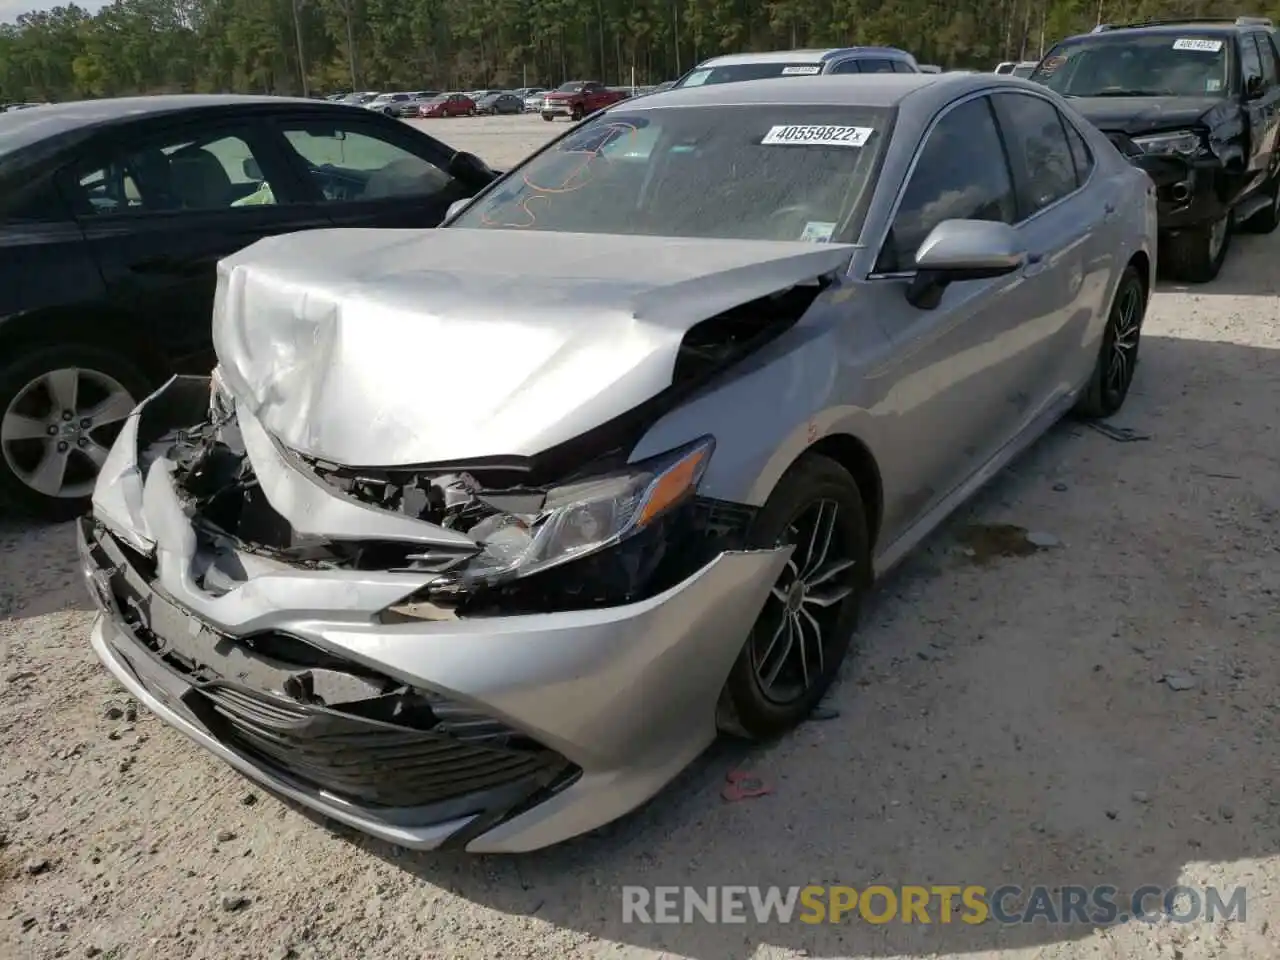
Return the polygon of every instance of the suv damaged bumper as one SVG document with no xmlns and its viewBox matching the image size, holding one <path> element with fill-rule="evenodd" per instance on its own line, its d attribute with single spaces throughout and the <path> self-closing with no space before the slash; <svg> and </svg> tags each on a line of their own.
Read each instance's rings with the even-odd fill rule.
<svg viewBox="0 0 1280 960">
<path fill-rule="evenodd" d="M 208 411 L 209 379 L 177 377 L 146 400 L 130 418 L 103 472 L 93 515 L 78 530 L 82 568 L 99 613 L 91 635 L 94 651 L 118 680 L 163 720 L 264 787 L 328 817 L 395 844 L 422 850 L 454 845 L 475 852 L 520 852 L 552 844 L 615 819 L 653 795 L 713 740 L 719 691 L 791 549 L 715 551 L 678 579 L 623 602 L 533 611 L 520 603 L 446 607 L 422 598 L 440 575 L 404 559 L 457 548 L 465 535 L 364 503 L 334 489 L 280 451 L 246 413 L 239 416 L 249 477 L 241 464 L 227 468 L 242 487 L 260 492 L 238 534 L 218 526 L 217 500 L 196 495 L 182 456 L 198 440 L 172 426 L 203 421 Z M 327 551 L 328 538 L 350 545 L 360 536 L 381 541 L 379 549 Z M 275 543 L 247 535 L 275 531 Z"/>
</svg>

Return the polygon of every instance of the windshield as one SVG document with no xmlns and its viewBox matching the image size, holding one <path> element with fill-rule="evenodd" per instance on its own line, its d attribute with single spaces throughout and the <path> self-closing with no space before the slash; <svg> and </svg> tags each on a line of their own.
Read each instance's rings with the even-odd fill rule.
<svg viewBox="0 0 1280 960">
<path fill-rule="evenodd" d="M 1152 96 L 1221 97 L 1229 90 L 1228 44 L 1225 37 L 1160 32 L 1147 34 L 1094 35 L 1059 44 L 1045 58 L 1030 78 L 1063 95 L 1079 97 L 1119 96 Z"/>
<path fill-rule="evenodd" d="M 788 76 L 808 76 L 820 74 L 823 68 L 822 64 L 809 61 L 792 63 L 782 62 L 761 62 L 719 66 L 694 70 L 672 85 L 678 88 Z"/>
<path fill-rule="evenodd" d="M 452 222 L 457 227 L 757 240 L 840 241 L 856 239 L 894 116 L 892 109 L 832 106 L 750 105 L 603 113 L 529 159 Z"/>
<path fill-rule="evenodd" d="M 556 92 L 580 92 L 584 87 L 586 83 L 579 81 L 573 81 L 564 83 L 556 88 Z"/>
</svg>

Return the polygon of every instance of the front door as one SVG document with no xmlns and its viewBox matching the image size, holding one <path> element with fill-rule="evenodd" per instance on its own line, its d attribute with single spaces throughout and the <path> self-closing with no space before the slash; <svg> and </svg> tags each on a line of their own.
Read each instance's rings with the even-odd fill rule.
<svg viewBox="0 0 1280 960">
<path fill-rule="evenodd" d="M 103 145 L 61 176 L 63 187 L 106 284 L 109 301 L 118 311 L 143 323 L 171 346 L 174 356 L 203 356 L 208 351 L 217 261 L 266 236 L 329 225 L 317 205 L 298 201 L 299 185 L 293 173 L 253 124 L 186 123 L 151 132 L 143 138 Z"/>
</svg>

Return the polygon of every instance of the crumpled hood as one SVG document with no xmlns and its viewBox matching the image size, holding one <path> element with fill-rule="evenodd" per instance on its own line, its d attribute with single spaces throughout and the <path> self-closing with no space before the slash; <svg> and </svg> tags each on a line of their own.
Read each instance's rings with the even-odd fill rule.
<svg viewBox="0 0 1280 960">
<path fill-rule="evenodd" d="M 534 455 L 638 406 L 670 385 L 681 337 L 691 326 L 730 308 L 846 266 L 852 245 L 688 239 L 450 228 L 423 231 L 323 230 L 265 239 L 220 262 L 213 323 L 214 344 L 226 386 L 280 442 L 297 451 L 331 462 L 354 466 L 397 466 L 506 455 Z"/>
<path fill-rule="evenodd" d="M 1225 103 L 1222 98 L 1198 97 L 1074 97 L 1069 101 L 1075 109 L 1101 130 L 1118 132 L 1133 136 L 1155 131 L 1171 130 L 1196 124 L 1207 114 Z"/>
</svg>

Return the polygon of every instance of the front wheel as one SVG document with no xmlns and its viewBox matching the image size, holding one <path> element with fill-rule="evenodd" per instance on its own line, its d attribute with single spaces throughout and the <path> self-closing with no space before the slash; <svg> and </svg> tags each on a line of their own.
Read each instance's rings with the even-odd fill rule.
<svg viewBox="0 0 1280 960">
<path fill-rule="evenodd" d="M 580 106 L 573 106 L 571 113 L 571 121 L 578 122 L 582 120 L 584 115 L 584 109 Z"/>
<path fill-rule="evenodd" d="M 543 120 L 549 122 L 553 121 L 553 115 L 545 112 L 541 114 Z"/>
<path fill-rule="evenodd" d="M 724 732 L 756 740 L 776 736 L 802 722 L 830 687 L 850 647 L 862 597 L 870 584 L 870 548 L 864 504 L 855 480 L 843 467 L 828 458 L 807 453 L 787 471 L 753 522 L 748 539 L 750 546 L 767 549 L 783 545 L 795 546 L 789 562 L 773 588 L 732 669 L 717 706 L 717 726 Z"/>
<path fill-rule="evenodd" d="M 88 346 L 57 346 L 34 350 L 0 367 L 0 498 L 26 513 L 56 520 L 72 518 L 88 510 L 93 488 L 108 451 L 133 408 L 148 392 L 147 380 L 134 364 L 114 351 Z"/>
<path fill-rule="evenodd" d="M 1168 267 L 1171 277 L 1191 283 L 1207 283 L 1216 278 L 1224 264 L 1234 231 L 1234 217 L 1232 212 L 1228 212 L 1215 222 L 1202 227 L 1184 230 L 1167 238 L 1162 260 Z"/>
<path fill-rule="evenodd" d="M 1087 419 L 1102 419 L 1116 414 L 1124 403 L 1132 383 L 1138 359 L 1141 332 L 1147 300 L 1145 285 L 1137 270 L 1130 264 L 1120 279 L 1108 317 L 1099 352 L 1089 383 L 1076 405 L 1076 413 Z"/>
</svg>

